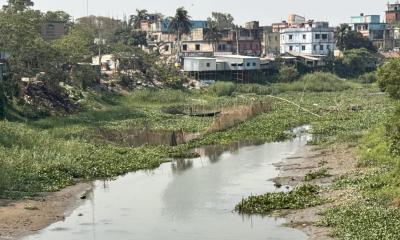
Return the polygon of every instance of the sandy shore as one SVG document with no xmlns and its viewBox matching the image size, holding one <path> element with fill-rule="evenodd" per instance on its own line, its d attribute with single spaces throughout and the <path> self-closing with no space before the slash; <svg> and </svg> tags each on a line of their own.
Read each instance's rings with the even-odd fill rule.
<svg viewBox="0 0 400 240">
<path fill-rule="evenodd" d="M 315 171 L 321 168 L 327 168 L 332 176 L 307 182 L 324 187 L 332 184 L 337 177 L 355 170 L 357 165 L 356 155 L 354 147 L 344 146 L 338 146 L 334 148 L 324 149 L 318 149 L 314 147 L 308 146 L 296 153 L 293 157 L 289 158 L 277 165 L 280 171 L 280 176 L 273 181 L 284 186 L 290 186 L 294 187 L 299 184 L 304 183 L 304 176 L 311 171 Z M 323 190 L 321 193 L 322 197 L 330 200 L 329 203 L 315 207 L 301 210 L 287 211 L 282 213 L 288 221 L 288 225 L 304 232 L 308 235 L 310 240 L 330 240 L 334 239 L 329 234 L 329 229 L 315 226 L 320 216 L 317 214 L 338 204 L 355 198 L 357 196 L 353 192 L 340 190 Z"/>
<path fill-rule="evenodd" d="M 28 200 L 14 201 L 10 201 L 0 200 L 0 240 L 19 239 L 25 236 L 36 232 L 46 227 L 55 222 L 63 220 L 81 200 L 81 197 L 85 195 L 86 192 L 92 189 L 92 183 L 81 183 L 74 186 L 69 187 L 59 192 L 51 193 L 43 197 L 40 197 Z"/>
</svg>

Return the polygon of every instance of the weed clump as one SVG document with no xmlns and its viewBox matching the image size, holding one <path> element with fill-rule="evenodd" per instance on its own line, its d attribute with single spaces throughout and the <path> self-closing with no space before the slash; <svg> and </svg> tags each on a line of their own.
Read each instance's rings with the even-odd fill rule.
<svg viewBox="0 0 400 240">
<path fill-rule="evenodd" d="M 273 193 L 269 193 L 259 196 L 252 196 L 248 198 L 243 200 L 236 206 L 235 210 L 240 213 L 245 214 L 269 214 L 272 210 L 295 209 L 301 209 L 314 206 L 320 205 L 324 201 L 318 196 L 319 188 L 318 186 L 307 184 L 296 188 L 288 193 L 283 192 Z"/>
<path fill-rule="evenodd" d="M 304 178 L 305 181 L 309 181 L 317 179 L 321 179 L 324 178 L 329 177 L 331 176 L 326 168 L 323 168 L 316 171 L 312 171 L 306 174 Z"/>
</svg>

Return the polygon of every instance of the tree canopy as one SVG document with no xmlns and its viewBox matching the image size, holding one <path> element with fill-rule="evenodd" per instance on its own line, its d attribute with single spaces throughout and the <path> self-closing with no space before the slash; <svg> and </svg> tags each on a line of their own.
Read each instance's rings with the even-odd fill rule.
<svg viewBox="0 0 400 240">
<path fill-rule="evenodd" d="M 380 87 L 383 91 L 388 92 L 391 97 L 395 99 L 400 99 L 400 59 L 396 58 L 391 60 L 380 67 L 378 68 L 377 75 L 378 82 Z"/>
<path fill-rule="evenodd" d="M 344 51 L 348 50 L 364 48 L 370 51 L 375 52 L 376 52 L 376 48 L 374 47 L 372 42 L 367 38 L 363 36 L 360 32 L 352 30 L 348 24 L 343 24 L 336 28 L 335 33 L 335 38 L 336 44 L 339 50 Z"/>
</svg>

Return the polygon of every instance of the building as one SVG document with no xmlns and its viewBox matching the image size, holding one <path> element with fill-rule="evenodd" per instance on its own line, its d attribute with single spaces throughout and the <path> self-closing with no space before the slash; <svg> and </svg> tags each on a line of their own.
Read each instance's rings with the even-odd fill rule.
<svg viewBox="0 0 400 240">
<path fill-rule="evenodd" d="M 289 53 L 309 55 L 327 55 L 335 50 L 334 28 L 329 27 L 329 22 L 316 22 L 310 21 L 304 24 L 297 26 L 284 29 L 281 30 L 280 48 L 281 54 Z"/>
<path fill-rule="evenodd" d="M 60 38 L 66 34 L 65 27 L 65 23 L 61 22 L 47 22 L 43 24 L 42 23 L 41 32 L 42 36 L 46 41 L 50 41 L 55 40 Z"/>
<path fill-rule="evenodd" d="M 289 14 L 288 18 L 288 22 L 289 26 L 292 26 L 304 24 L 306 23 L 306 21 L 305 17 L 300 16 L 295 14 Z"/>
<path fill-rule="evenodd" d="M 184 63 L 183 70 L 186 72 L 201 72 L 216 71 L 217 69 L 217 65 L 216 60 L 215 58 L 195 57 L 188 57 L 184 58 Z"/>
<path fill-rule="evenodd" d="M 385 41 L 391 42 L 389 40 L 390 34 L 387 30 L 387 23 L 381 23 L 380 19 L 380 15 L 364 15 L 362 12 L 359 16 L 355 16 L 351 17 L 351 22 L 349 25 L 351 29 L 359 32 L 365 37 L 369 39 L 373 42 L 374 46 L 379 49 L 388 47 Z"/>
<path fill-rule="evenodd" d="M 386 19 L 386 23 L 390 24 L 394 24 L 395 23 L 400 22 L 400 3 L 398 2 L 392 4 L 388 3 L 388 9 L 385 13 Z"/>
<path fill-rule="evenodd" d="M 272 26 L 268 26 L 263 28 L 263 35 L 261 43 L 262 53 L 263 56 L 275 56 L 280 54 L 280 32 L 274 32 Z"/>
<path fill-rule="evenodd" d="M 260 69 L 260 65 L 261 61 L 259 57 L 255 57 L 238 55 L 219 55 L 221 56 L 216 56 L 216 59 L 220 66 L 216 69 L 223 71 L 241 71 L 258 70 Z"/>
</svg>

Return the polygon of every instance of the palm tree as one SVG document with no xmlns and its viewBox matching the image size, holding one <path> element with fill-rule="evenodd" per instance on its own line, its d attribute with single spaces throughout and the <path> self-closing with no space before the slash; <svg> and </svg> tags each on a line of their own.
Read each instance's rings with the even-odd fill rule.
<svg viewBox="0 0 400 240">
<path fill-rule="evenodd" d="M 340 26 L 335 29 L 335 34 L 334 32 L 336 45 L 337 46 L 339 50 L 344 51 L 346 47 L 346 38 L 349 31 L 349 25 L 347 24 L 341 24 Z"/>
<path fill-rule="evenodd" d="M 213 43 L 213 51 L 216 52 L 218 44 L 222 38 L 222 34 L 217 22 L 212 20 L 213 19 L 208 19 L 207 27 L 205 37 L 206 40 Z"/>
<path fill-rule="evenodd" d="M 129 26 L 134 28 L 135 29 L 139 29 L 141 21 L 146 20 L 148 20 L 149 15 L 147 10 L 143 9 L 143 10 L 136 9 L 136 15 L 131 15 L 130 18 L 129 22 Z"/>
<path fill-rule="evenodd" d="M 181 49 L 181 38 L 183 34 L 188 34 L 191 32 L 192 28 L 191 18 L 188 14 L 188 11 L 183 7 L 181 7 L 176 10 L 176 14 L 172 19 L 171 17 L 171 21 L 169 25 L 169 31 L 177 35 L 178 49 L 178 57 Z"/>
</svg>

